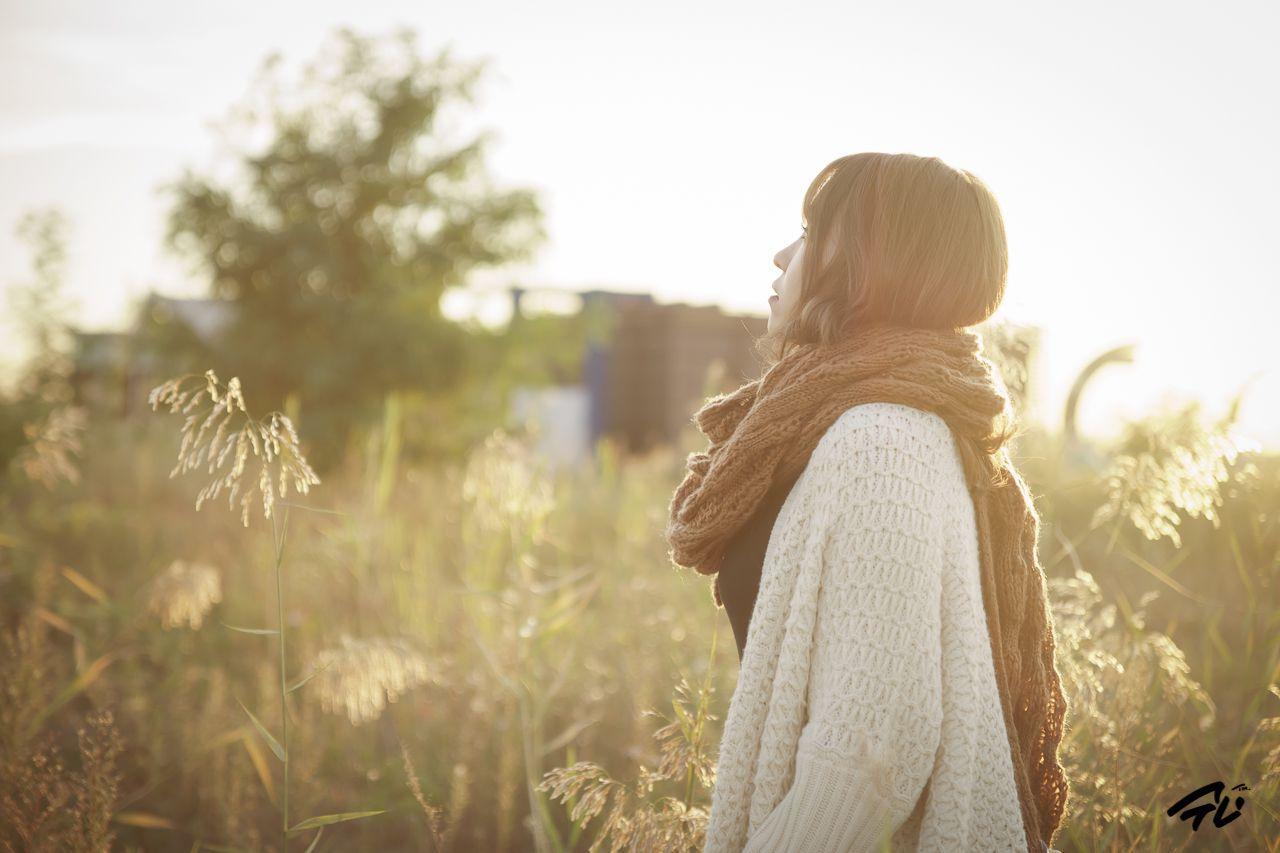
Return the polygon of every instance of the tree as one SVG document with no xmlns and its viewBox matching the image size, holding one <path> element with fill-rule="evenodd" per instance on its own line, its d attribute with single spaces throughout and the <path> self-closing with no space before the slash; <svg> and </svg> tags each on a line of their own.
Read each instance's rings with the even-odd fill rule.
<svg viewBox="0 0 1280 853">
<path fill-rule="evenodd" d="M 18 321 L 26 346 L 25 361 L 15 390 L 20 397 L 35 399 L 51 405 L 69 402 L 71 395 L 69 380 L 71 369 L 71 327 L 68 319 L 71 308 L 64 286 L 67 246 L 68 219 L 57 207 L 28 212 L 20 219 L 15 230 L 19 239 L 31 247 L 33 276 L 30 282 L 11 284 L 8 296 L 11 310 Z"/>
<path fill-rule="evenodd" d="M 531 190 L 494 190 L 483 166 L 489 132 L 461 144 L 449 144 L 438 131 L 454 103 L 470 103 L 486 66 L 454 64 L 447 48 L 430 61 L 417 56 L 415 32 L 402 28 L 383 42 L 340 29 L 294 84 L 282 81 L 278 53 L 263 62 L 258 91 L 233 112 L 232 123 L 269 140 L 261 151 L 234 150 L 242 177 L 228 186 L 188 172 L 168 188 L 176 197 L 166 236 L 170 247 L 194 257 L 210 281 L 211 294 L 234 305 L 233 318 L 215 353 L 219 371 L 252 378 L 259 408 L 299 404 L 317 466 L 332 462 L 354 427 L 378 417 L 387 393 L 414 389 L 448 396 L 472 378 L 470 334 L 441 314 L 440 298 L 449 287 L 463 284 L 473 269 L 527 258 L 545 238 L 540 207 Z"/>
<path fill-rule="evenodd" d="M 23 214 L 15 229 L 18 239 L 31 247 L 33 277 L 28 281 L 9 284 L 7 304 L 16 320 L 26 350 L 13 387 L 0 400 L 0 476 L 8 469 L 14 458 L 31 457 L 31 470 L 53 459 L 57 464 L 45 467 L 70 473 L 68 451 L 77 445 L 77 435 L 82 430 L 81 415 L 73 409 L 71 327 L 68 318 L 72 307 L 64 289 L 69 221 L 57 207 L 52 207 Z M 40 459 L 30 456 L 33 450 L 40 450 Z"/>
</svg>

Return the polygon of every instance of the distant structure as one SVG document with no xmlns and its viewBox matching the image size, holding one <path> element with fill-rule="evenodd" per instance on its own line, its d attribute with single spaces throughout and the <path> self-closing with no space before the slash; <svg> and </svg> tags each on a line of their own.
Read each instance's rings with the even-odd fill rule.
<svg viewBox="0 0 1280 853">
<path fill-rule="evenodd" d="M 693 414 L 707 396 L 729 390 L 760 375 L 762 367 L 752 343 L 767 328 L 764 316 L 727 314 L 714 305 L 658 304 L 650 294 L 596 290 L 573 292 L 580 300 L 580 311 L 589 312 L 601 331 L 590 337 L 583 354 L 581 375 L 568 383 L 517 388 L 508 402 L 509 412 L 518 422 L 535 425 L 540 450 L 554 462 L 576 463 L 591 458 L 598 441 L 607 436 L 616 439 L 625 452 L 639 453 L 680 440 L 682 432 L 692 427 Z M 126 415 L 164 375 L 163 365 L 154 364 L 134 347 L 140 328 L 117 332 L 77 332 L 73 384 L 78 400 L 102 411 Z M 213 348 L 232 318 L 231 306 L 221 300 L 173 298 L 150 293 L 138 315 L 139 323 L 177 324 Z M 510 287 L 513 322 L 523 315 L 521 301 L 528 288 Z"/>
<path fill-rule="evenodd" d="M 138 379 L 130 353 L 132 339 L 129 334 L 121 332 L 92 332 L 72 330 L 73 356 L 72 372 L 69 378 L 75 402 L 80 405 L 87 405 L 96 410 L 123 414 Z"/>
<path fill-rule="evenodd" d="M 163 379 L 161 365 L 153 364 L 144 353 L 135 351 L 134 345 L 139 329 L 116 332 L 73 331 L 74 361 L 71 383 L 77 401 L 101 411 L 126 415 L 155 383 Z M 232 319 L 231 307 L 224 301 L 205 298 L 173 298 L 151 293 L 146 298 L 138 317 L 140 322 L 167 323 L 176 322 L 184 325 L 200 340 L 212 346 Z"/>
<path fill-rule="evenodd" d="M 645 452 L 657 446 L 676 442 L 691 424 L 694 412 L 708 395 L 727 391 L 760 375 L 762 367 L 752 342 L 767 329 L 766 317 L 728 314 L 715 306 L 657 303 L 651 295 L 597 290 L 581 291 L 582 309 L 606 320 L 607 333 L 587 345 L 579 384 L 519 389 L 512 399 L 513 414 L 520 420 L 534 420 L 541 435 L 541 450 L 557 462 L 577 462 L 589 457 L 600 437 L 616 438 L 627 452 Z M 519 315 L 524 288 L 511 288 L 513 315 Z"/>
</svg>

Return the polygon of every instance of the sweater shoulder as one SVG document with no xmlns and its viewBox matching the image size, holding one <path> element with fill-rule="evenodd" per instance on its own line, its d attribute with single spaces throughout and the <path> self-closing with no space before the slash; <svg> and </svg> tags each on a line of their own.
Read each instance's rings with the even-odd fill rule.
<svg viewBox="0 0 1280 853">
<path fill-rule="evenodd" d="M 879 470 L 904 467 L 923 471 L 935 476 L 951 474 L 959 462 L 956 446 L 950 428 L 942 417 L 935 413 L 903 404 L 887 402 L 859 403 L 844 411 L 827 429 L 815 447 L 812 460 L 822 466 L 857 464 L 861 461 Z"/>
</svg>

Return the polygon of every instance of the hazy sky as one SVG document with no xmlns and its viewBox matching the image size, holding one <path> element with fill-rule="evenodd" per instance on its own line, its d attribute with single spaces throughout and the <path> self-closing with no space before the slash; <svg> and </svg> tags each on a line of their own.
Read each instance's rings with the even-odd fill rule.
<svg viewBox="0 0 1280 853">
<path fill-rule="evenodd" d="M 262 58 L 277 49 L 292 67 L 312 57 L 335 26 L 381 35 L 404 23 L 417 29 L 426 56 L 449 43 L 461 60 L 492 60 L 473 125 L 498 132 L 489 165 L 500 184 L 541 190 L 550 239 L 533 264 L 484 276 L 483 282 L 649 291 L 662 301 L 716 302 L 731 310 L 767 313 L 775 252 L 797 236 L 802 191 L 829 160 L 862 150 L 938 156 L 983 178 L 1002 205 L 1012 257 L 1004 317 L 1044 327 L 1040 401 L 1044 417 L 1057 418 L 1066 383 L 1093 355 L 1121 343 L 1137 343 L 1137 363 L 1101 373 L 1081 410 L 1084 430 L 1103 436 L 1162 401 L 1202 397 L 1214 413 L 1252 376 L 1243 425 L 1263 444 L 1280 448 L 1280 348 L 1276 331 L 1280 120 L 1276 105 L 1280 5 L 1259 2 L 1200 5 L 1153 3 L 572 3 L 247 2 L 0 2 L 0 187 L 0 283 L 28 278 L 29 258 L 13 234 L 21 212 L 55 203 L 72 218 L 70 284 L 85 326 L 108 327 L 121 322 L 131 301 L 152 288 L 176 295 L 203 294 L 205 284 L 161 248 L 166 203 L 154 188 L 213 161 L 216 139 L 209 126 L 242 98 Z"/>
</svg>

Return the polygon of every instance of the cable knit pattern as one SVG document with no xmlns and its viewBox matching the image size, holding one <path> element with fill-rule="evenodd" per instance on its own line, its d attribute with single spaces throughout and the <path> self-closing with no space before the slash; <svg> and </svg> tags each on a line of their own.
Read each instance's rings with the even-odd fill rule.
<svg viewBox="0 0 1280 853">
<path fill-rule="evenodd" d="M 853 405 L 826 430 L 778 515 L 768 544 L 738 681 L 725 722 L 705 851 L 875 851 L 886 838 L 894 851 L 1025 851 L 1027 843 L 984 613 L 975 514 L 957 446 L 946 422 L 935 414 L 892 402 Z"/>
</svg>

